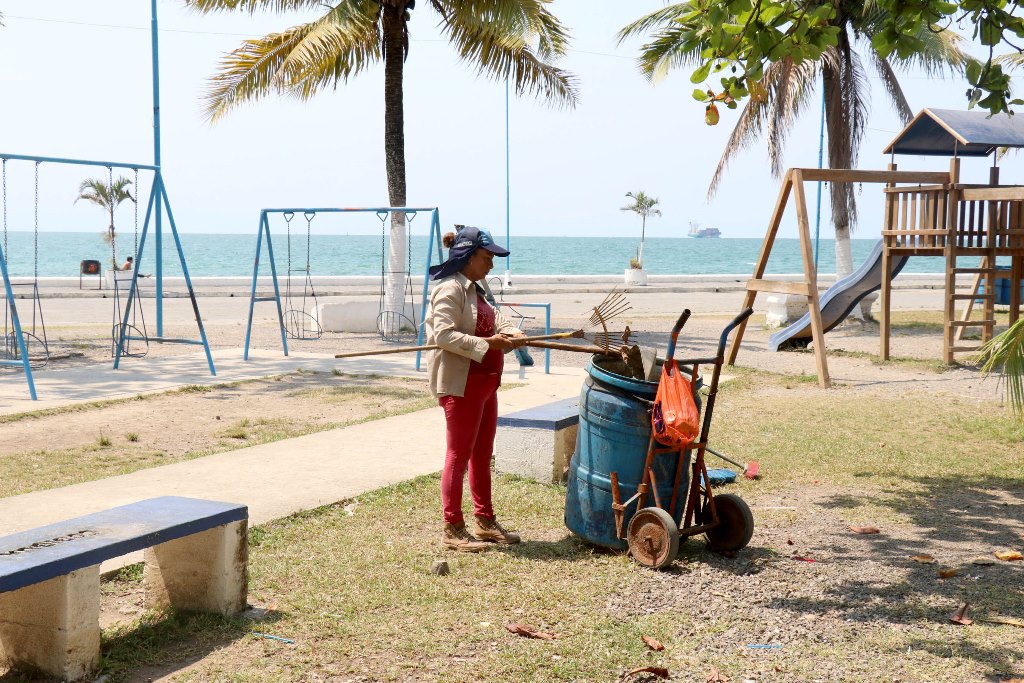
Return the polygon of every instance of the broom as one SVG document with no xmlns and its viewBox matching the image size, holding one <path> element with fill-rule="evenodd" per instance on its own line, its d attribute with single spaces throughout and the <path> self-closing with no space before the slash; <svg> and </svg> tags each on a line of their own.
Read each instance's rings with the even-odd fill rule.
<svg viewBox="0 0 1024 683">
<path fill-rule="evenodd" d="M 746 464 L 742 464 L 714 450 L 709 447 L 705 447 L 705 451 L 710 453 L 726 461 L 743 470 L 742 475 L 746 478 L 753 480 L 758 477 L 759 469 L 759 463 L 756 461 L 752 461 Z"/>
</svg>

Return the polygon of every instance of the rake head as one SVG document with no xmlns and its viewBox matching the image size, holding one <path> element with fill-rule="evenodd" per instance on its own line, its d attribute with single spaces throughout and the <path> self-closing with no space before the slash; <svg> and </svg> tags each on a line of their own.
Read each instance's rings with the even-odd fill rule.
<svg viewBox="0 0 1024 683">
<path fill-rule="evenodd" d="M 628 343 L 631 332 L 627 325 L 624 332 L 610 332 L 608 328 L 609 321 L 631 309 L 631 306 L 624 294 L 613 289 L 598 306 L 595 306 L 587 324 L 587 328 L 599 330 L 592 336 L 593 342 L 607 351 L 612 348 L 613 342 L 617 346 Z"/>
</svg>

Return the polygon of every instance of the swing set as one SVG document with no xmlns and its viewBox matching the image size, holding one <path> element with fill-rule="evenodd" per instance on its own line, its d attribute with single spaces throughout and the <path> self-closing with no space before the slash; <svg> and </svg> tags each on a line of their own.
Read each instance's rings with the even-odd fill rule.
<svg viewBox="0 0 1024 683">
<path fill-rule="evenodd" d="M 276 304 L 282 348 L 285 356 L 289 355 L 288 340 L 319 340 L 323 335 L 317 294 L 313 283 L 311 263 L 313 221 L 319 214 L 374 213 L 381 222 L 381 274 L 376 331 L 385 342 L 401 341 L 403 334 L 415 332 L 422 338 L 429 282 L 425 275 L 418 323 L 414 312 L 415 300 L 411 279 L 411 227 L 418 213 L 429 213 L 431 217 L 428 231 L 427 270 L 431 262 L 431 253 L 436 244 L 439 259 L 442 255 L 438 207 L 368 207 L 364 208 L 265 208 L 260 213 L 243 358 L 248 361 L 255 303 L 272 301 Z M 387 220 L 394 214 L 402 214 L 407 222 L 406 251 L 406 270 L 396 270 L 388 263 L 387 242 Z M 280 285 L 270 226 L 271 216 L 281 214 L 285 224 L 286 260 L 284 295 Z M 294 266 L 291 223 L 298 214 L 306 220 L 305 262 Z M 257 284 L 264 239 L 273 289 L 273 296 L 257 296 Z M 387 303 L 387 281 L 392 277 L 404 277 L 405 285 L 399 311 Z M 297 278 L 302 281 L 300 287 L 292 281 Z M 413 311 L 411 319 L 405 312 L 409 310 Z"/>
<path fill-rule="evenodd" d="M 107 168 L 112 180 L 114 168 L 132 169 L 136 175 L 136 194 L 138 191 L 137 176 L 140 169 L 154 172 L 141 235 L 138 231 L 138 199 L 136 195 L 136 243 L 131 281 L 122 305 L 115 271 L 115 304 L 112 334 L 113 368 L 118 369 L 122 357 L 138 357 L 145 354 L 150 342 L 198 345 L 203 346 L 211 375 L 217 375 L 172 211 L 161 169 L 159 82 L 159 63 L 157 1 L 151 0 L 151 29 L 153 96 L 154 164 L 144 164 L 0 153 L 4 173 L 3 208 L 4 241 L 0 253 L 0 267 L 6 298 L 4 354 L 0 356 L 0 367 L 22 367 L 31 399 L 38 400 L 32 371 L 47 355 L 47 344 L 38 287 L 39 181 L 39 167 L 44 164 L 84 165 Z M 9 161 L 25 161 L 35 163 L 35 181 L 34 268 L 32 283 L 12 283 L 8 267 L 6 170 Z M 201 339 L 172 338 L 163 336 L 163 272 L 162 217 L 165 210 Z M 150 225 L 154 227 L 156 336 L 149 336 L 146 332 L 138 291 L 138 278 Z M 16 287 L 31 287 L 33 308 L 31 325 L 26 330 L 18 313 L 14 291 Z M 42 349 L 40 353 L 30 353 L 29 343 Z"/>
</svg>

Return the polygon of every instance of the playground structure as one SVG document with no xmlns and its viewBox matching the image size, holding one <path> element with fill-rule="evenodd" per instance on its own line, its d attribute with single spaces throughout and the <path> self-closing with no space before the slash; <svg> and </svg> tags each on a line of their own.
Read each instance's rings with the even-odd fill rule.
<svg viewBox="0 0 1024 683">
<path fill-rule="evenodd" d="M 943 361 L 953 363 L 956 354 L 975 353 L 981 346 L 964 344 L 964 329 L 980 327 L 982 344 L 994 335 L 997 279 L 1009 280 L 1009 323 L 1019 319 L 1021 303 L 1021 282 L 1024 277 L 1024 186 L 999 185 L 998 167 L 992 165 L 988 184 L 963 184 L 960 178 L 960 156 L 992 156 L 999 148 L 1024 147 L 1024 123 L 1007 117 L 989 119 L 985 113 L 926 109 L 919 113 L 885 149 L 886 154 L 951 156 L 949 172 L 899 171 L 893 162 L 886 171 L 792 168 L 786 173 L 752 277 L 748 282 L 743 308 L 752 307 L 758 292 L 773 292 L 807 297 L 808 314 L 772 339 L 773 348 L 814 343 L 819 386 L 830 386 L 823 335 L 843 320 L 865 295 L 880 289 L 880 359 L 889 359 L 891 283 L 911 256 L 943 256 L 945 263 L 943 333 Z M 885 196 L 881 240 L 863 266 L 819 296 L 803 182 L 883 183 Z M 802 282 L 788 282 L 764 279 L 765 269 L 790 196 L 795 205 L 804 270 Z M 745 320 L 738 328 L 726 360 L 734 365 L 746 326 Z M 968 292 L 957 292 L 957 275 L 975 275 Z M 996 260 L 1001 257 L 1012 261 L 1009 270 L 997 271 Z M 981 300 L 983 308 L 981 319 L 972 318 L 975 302 Z M 958 259 L 981 258 L 978 266 L 964 266 Z M 958 315 L 957 301 L 966 302 Z"/>
<path fill-rule="evenodd" d="M 243 358 L 249 360 L 254 309 L 257 302 L 275 302 L 283 353 L 288 356 L 288 339 L 314 340 L 322 337 L 321 311 L 312 280 L 310 258 L 312 247 L 312 222 L 320 214 L 374 213 L 382 222 L 382 236 L 381 286 L 376 329 L 384 341 L 398 341 L 404 330 L 422 337 L 422 322 L 427 303 L 428 281 L 426 274 L 431 262 L 431 254 L 435 246 L 441 259 L 441 244 L 439 212 L 437 207 L 363 207 L 359 208 L 264 208 L 260 213 Z M 408 224 L 420 213 L 430 215 L 430 225 L 428 230 L 427 265 L 425 269 L 419 321 L 404 314 L 415 307 L 411 279 L 411 236 L 407 230 L 407 271 L 388 271 L 386 265 L 386 238 L 383 232 L 388 217 L 394 213 L 404 214 Z M 270 217 L 276 214 L 282 215 L 286 226 L 287 271 L 283 297 L 270 227 Z M 291 222 L 298 214 L 306 220 L 305 251 L 305 266 L 292 267 Z M 402 311 L 388 310 L 385 304 L 385 282 L 389 276 L 403 277 L 405 281 Z M 257 296 L 257 286 L 264 239 L 273 289 L 273 296 Z M 302 278 L 302 293 L 293 292 L 293 278 L 296 274 Z"/>
<path fill-rule="evenodd" d="M 36 163 L 36 216 L 35 233 L 38 234 L 38 173 L 40 165 L 47 163 L 106 167 L 112 180 L 114 168 L 132 169 L 136 175 L 135 190 L 138 194 L 137 175 L 139 170 L 150 170 L 154 173 L 141 235 L 138 235 L 131 281 L 122 309 L 120 296 L 116 296 L 117 306 L 113 334 L 117 338 L 113 350 L 113 367 L 117 369 L 123 355 L 138 356 L 138 345 L 148 347 L 149 342 L 203 345 L 211 376 L 216 374 L 214 364 L 161 171 L 158 22 L 156 0 L 151 0 L 151 35 L 154 161 L 152 165 L 144 164 L 0 153 L 5 169 L 8 161 L 27 161 Z M 176 248 L 180 265 L 198 328 L 200 339 L 171 338 L 163 336 L 163 273 L 162 218 L 165 209 Z M 22 366 L 31 398 L 37 400 L 30 356 L 25 335 L 18 313 L 7 265 L 7 254 L 4 250 L 0 255 L 0 272 L 4 283 L 8 313 L 13 339 L 10 343 L 17 347 L 16 353 L 9 353 L 0 362 L 0 366 Z M 139 305 L 138 278 L 147 237 L 152 224 L 154 237 L 156 333 L 153 337 L 140 332 L 136 320 Z M 33 321 L 37 308 L 42 319 L 38 295 L 38 266 L 33 276 Z M 136 351 L 128 351 L 134 342 Z"/>
</svg>

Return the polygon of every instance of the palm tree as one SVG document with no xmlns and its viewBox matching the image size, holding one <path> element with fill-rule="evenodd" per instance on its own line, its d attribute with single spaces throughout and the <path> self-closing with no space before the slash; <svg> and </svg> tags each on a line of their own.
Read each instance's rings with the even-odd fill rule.
<svg viewBox="0 0 1024 683">
<path fill-rule="evenodd" d="M 109 215 L 109 225 L 107 230 L 102 233 L 105 241 L 112 245 L 113 268 L 117 268 L 117 263 L 114 214 L 117 207 L 125 200 L 136 201 L 128 189 L 133 182 L 125 177 L 120 177 L 110 185 L 98 178 L 90 178 L 82 181 L 79 188 L 79 194 L 75 201 L 84 200 L 93 203 L 107 211 Z"/>
<path fill-rule="evenodd" d="M 750 87 L 751 96 L 737 120 L 709 186 L 708 199 L 714 196 L 728 166 L 737 153 L 764 136 L 773 175 L 778 178 L 784 172 L 783 155 L 786 140 L 800 114 L 812 103 L 819 77 L 823 87 L 828 135 L 828 159 L 830 168 L 854 168 L 868 118 L 870 87 L 863 63 L 868 61 L 880 79 L 892 106 L 905 123 L 914 115 L 897 78 L 896 69 L 919 68 L 930 76 L 963 70 L 969 58 L 960 46 L 961 38 L 951 31 L 924 27 L 917 33 L 923 47 L 912 55 L 883 57 L 872 46 L 871 39 L 884 28 L 885 15 L 872 0 L 834 4 L 836 12 L 831 24 L 840 27 L 837 44 L 826 49 L 818 60 L 798 62 L 785 58 L 771 63 L 765 70 L 763 79 Z M 631 36 L 654 32 L 652 41 L 643 46 L 639 60 L 640 69 L 651 81 L 661 78 L 672 68 L 698 64 L 702 59 L 682 20 L 688 14 L 699 9 L 696 0 L 664 7 L 624 27 L 619 34 L 620 42 Z M 831 183 L 829 188 L 836 239 L 836 268 L 838 278 L 853 272 L 849 235 L 857 219 L 854 187 L 848 183 Z M 826 0 L 813 0 L 811 9 Z"/>
<path fill-rule="evenodd" d="M 983 345 L 980 351 L 981 371 L 987 375 L 998 370 L 1001 376 L 1001 380 L 1005 382 L 1007 400 L 1014 416 L 1020 421 L 1024 422 L 1024 318 L 1021 318 L 1007 329 Z"/>
<path fill-rule="evenodd" d="M 627 192 L 625 196 L 634 200 L 632 204 L 628 204 L 620 209 L 623 211 L 630 211 L 635 213 L 641 217 L 642 221 L 642 226 L 641 239 L 637 257 L 638 268 L 643 269 L 643 251 L 646 221 L 649 216 L 661 216 L 661 211 L 655 208 L 659 203 L 660 199 L 646 195 L 642 190 L 635 193 L 631 192 Z"/>
<path fill-rule="evenodd" d="M 200 11 L 238 10 L 252 13 L 262 9 L 278 11 L 326 9 L 318 19 L 245 42 L 221 61 L 219 73 L 212 78 L 206 97 L 206 115 L 213 123 L 240 103 L 258 99 L 272 93 L 289 95 L 305 100 L 325 89 L 332 89 L 380 61 L 384 66 L 384 154 L 390 206 L 406 205 L 406 183 L 403 94 L 404 64 L 409 52 L 409 23 L 416 0 L 336 0 L 331 4 L 319 0 L 185 0 L 188 5 Z M 529 93 L 573 107 L 578 96 L 574 76 L 548 63 L 567 53 L 568 33 L 547 7 L 551 0 L 430 0 L 426 4 L 440 15 L 440 28 L 464 61 L 474 65 L 478 72 L 498 80 L 510 80 L 518 94 Z M 405 216 L 396 212 L 391 218 L 388 282 L 384 310 L 403 311 L 406 235 Z"/>
</svg>

